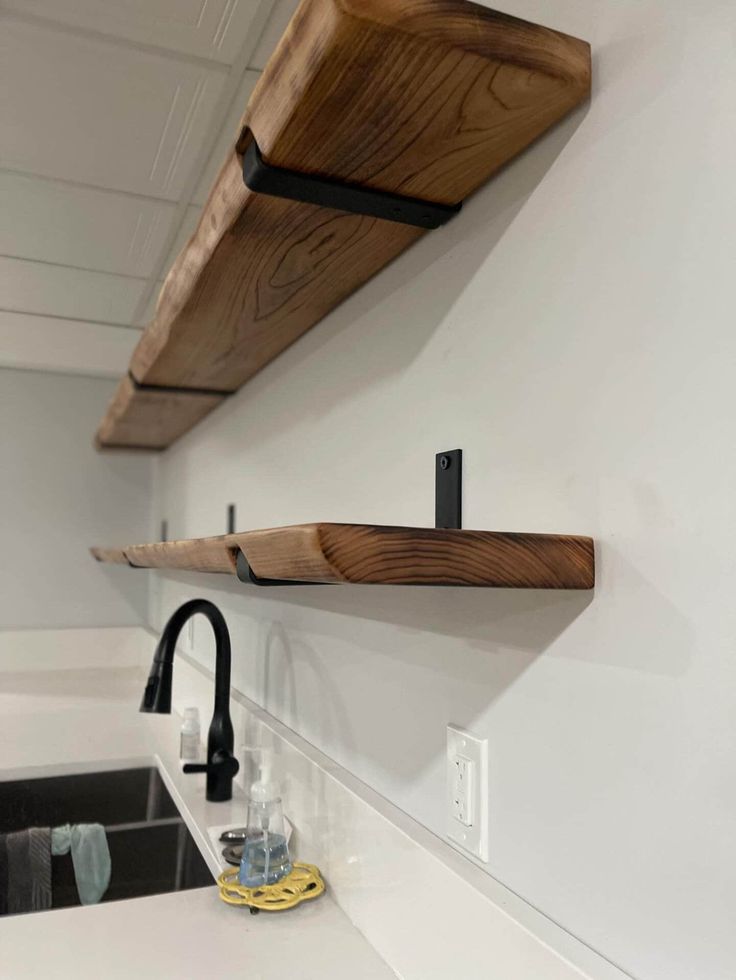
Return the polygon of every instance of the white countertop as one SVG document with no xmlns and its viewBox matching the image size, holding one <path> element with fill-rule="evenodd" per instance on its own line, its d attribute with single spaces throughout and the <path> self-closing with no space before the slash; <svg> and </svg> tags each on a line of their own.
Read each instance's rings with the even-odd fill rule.
<svg viewBox="0 0 736 980">
<path fill-rule="evenodd" d="M 56 980 L 111 980 L 134 977 L 138 980 L 190 980 L 230 974 L 254 980 L 281 980 L 286 976 L 324 980 L 388 980 L 396 976 L 328 894 L 289 912 L 251 916 L 247 910 L 230 907 L 220 901 L 216 887 L 0 919 L 0 976 L 5 980 L 26 980 L 52 977 Z M 245 811 L 241 796 L 226 804 L 208 804 L 204 797 L 204 777 L 182 775 L 176 756 L 179 718 L 138 714 L 142 677 L 136 668 L 85 668 L 70 670 L 3 671 L 0 692 L 0 715 L 3 719 L 3 737 L 0 741 L 0 780 L 26 777 L 157 763 L 167 786 L 213 871 L 218 865 L 208 840 L 207 826 L 241 822 Z"/>
<path fill-rule="evenodd" d="M 396 980 L 394 975 L 328 895 L 286 913 L 263 913 L 253 917 L 245 910 L 226 906 L 219 900 L 216 889 L 206 888 L 80 908 L 66 909 L 7 918 L 0 926 L 0 974 L 4 980 L 88 980 L 189 980 L 231 976 L 257 980 L 281 980 L 295 976 L 303 980 Z"/>
</svg>

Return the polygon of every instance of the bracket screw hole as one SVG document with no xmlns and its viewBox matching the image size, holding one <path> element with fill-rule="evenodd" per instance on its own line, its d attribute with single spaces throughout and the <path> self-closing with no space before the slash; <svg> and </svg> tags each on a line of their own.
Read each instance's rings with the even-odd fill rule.
<svg viewBox="0 0 736 980">
<path fill-rule="evenodd" d="M 440 465 L 441 469 L 446 470 L 451 466 L 451 460 L 448 456 L 444 455 L 440 457 Z"/>
</svg>

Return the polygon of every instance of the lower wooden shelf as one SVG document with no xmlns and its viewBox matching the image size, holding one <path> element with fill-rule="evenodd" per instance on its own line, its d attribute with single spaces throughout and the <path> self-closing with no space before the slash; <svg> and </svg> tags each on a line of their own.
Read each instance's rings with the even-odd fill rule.
<svg viewBox="0 0 736 980">
<path fill-rule="evenodd" d="M 99 562 L 126 563 L 134 567 L 172 569 L 233 574 L 243 578 L 243 568 L 252 573 L 249 579 L 257 584 L 349 584 L 412 585 L 591 590 L 596 584 L 593 539 L 581 536 L 328 523 L 315 523 L 300 525 L 235 533 L 221 536 L 111 548 L 91 548 L 91 553 Z"/>
</svg>

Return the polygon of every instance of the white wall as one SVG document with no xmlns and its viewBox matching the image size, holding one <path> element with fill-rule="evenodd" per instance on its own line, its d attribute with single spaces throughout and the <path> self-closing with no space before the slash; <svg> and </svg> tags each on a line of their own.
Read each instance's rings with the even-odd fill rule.
<svg viewBox="0 0 736 980">
<path fill-rule="evenodd" d="M 503 9 L 591 40 L 596 57 L 593 101 L 500 175 L 444 229 L 430 234 L 160 458 L 158 513 L 177 537 L 221 532 L 227 503 L 234 500 L 243 529 L 317 519 L 432 524 L 434 452 L 461 445 L 466 455 L 465 525 L 476 528 L 591 533 L 598 541 L 599 581 L 595 595 L 365 588 L 258 590 L 211 577 L 160 575 L 155 578 L 154 625 L 197 592 L 219 601 L 235 634 L 235 686 L 431 829 L 443 834 L 445 725 L 456 722 L 490 738 L 490 873 L 634 976 L 651 980 L 732 980 L 736 961 L 736 744 L 734 722 L 736 602 L 734 324 L 736 103 L 733 0 L 498 0 Z M 198 627 L 194 645 L 204 662 L 209 658 L 207 631 Z"/>
<path fill-rule="evenodd" d="M 0 368 L 0 500 L 2 556 L 0 563 L 0 630 L 38 628 L 134 625 L 146 620 L 148 572 L 132 573 L 128 568 L 98 565 L 87 552 L 94 543 L 120 543 L 149 538 L 153 468 L 151 458 L 135 454 L 103 455 L 93 451 L 92 436 L 116 385 L 110 380 Z"/>
</svg>

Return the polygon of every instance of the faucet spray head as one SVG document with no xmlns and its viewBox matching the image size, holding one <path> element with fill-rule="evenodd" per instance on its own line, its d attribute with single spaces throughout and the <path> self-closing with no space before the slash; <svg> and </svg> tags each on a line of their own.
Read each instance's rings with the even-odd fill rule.
<svg viewBox="0 0 736 980">
<path fill-rule="evenodd" d="M 139 710 L 144 713 L 156 713 L 169 714 L 171 710 L 171 701 L 173 665 L 172 660 L 165 660 L 159 643 L 157 647 Z"/>
</svg>

